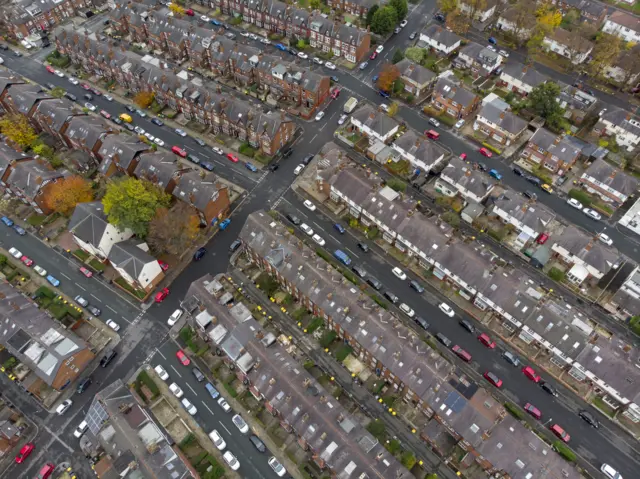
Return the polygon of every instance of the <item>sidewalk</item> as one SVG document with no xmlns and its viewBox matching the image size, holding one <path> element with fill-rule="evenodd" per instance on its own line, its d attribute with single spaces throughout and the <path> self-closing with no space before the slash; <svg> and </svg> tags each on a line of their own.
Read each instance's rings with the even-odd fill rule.
<svg viewBox="0 0 640 479">
<path fill-rule="evenodd" d="M 243 287 L 263 308 L 267 309 L 282 331 L 287 335 L 292 337 L 295 344 L 303 351 L 323 370 L 335 378 L 334 382 L 344 390 L 352 400 L 358 404 L 361 410 L 369 416 L 379 419 L 384 423 L 390 435 L 399 440 L 402 444 L 410 446 L 419 461 L 423 461 L 427 470 L 436 470 L 441 478 L 452 479 L 458 477 L 436 454 L 432 452 L 416 433 L 412 433 L 411 426 L 401 424 L 390 415 L 384 413 L 384 408 L 378 403 L 377 399 L 361 386 L 356 386 L 350 373 L 345 368 L 341 367 L 328 355 L 321 348 L 316 342 L 312 340 L 293 324 L 293 320 L 289 317 L 284 315 L 277 305 L 265 300 L 263 293 L 255 286 L 251 280 L 236 270 L 232 270 L 230 276 L 238 283 L 243 283 Z"/>
</svg>

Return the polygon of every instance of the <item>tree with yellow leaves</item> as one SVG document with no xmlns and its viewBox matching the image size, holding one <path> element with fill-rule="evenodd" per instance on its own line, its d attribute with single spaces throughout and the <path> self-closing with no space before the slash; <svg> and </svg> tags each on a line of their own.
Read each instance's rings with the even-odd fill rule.
<svg viewBox="0 0 640 479">
<path fill-rule="evenodd" d="M 46 203 L 48 207 L 55 211 L 65 215 L 70 214 L 78 203 L 88 202 L 93 200 L 93 192 L 91 184 L 87 180 L 80 176 L 74 175 L 62 179 L 52 184 L 48 191 L 46 198 Z"/>
<path fill-rule="evenodd" d="M 397 114 L 399 107 L 398 103 L 396 102 L 392 102 L 388 109 L 387 113 L 389 117 L 393 117 Z"/>
<path fill-rule="evenodd" d="M 165 252 L 176 255 L 180 254 L 193 245 L 200 233 L 200 222 L 199 218 L 191 207 L 180 200 L 173 209 L 169 210 L 165 206 L 158 209 L 155 216 L 150 223 L 149 228 L 149 234 L 146 239 L 150 246 L 155 250 L 159 252 Z"/>
<path fill-rule="evenodd" d="M 153 91 L 148 91 L 144 90 L 137 93 L 134 98 L 134 103 L 140 107 L 140 108 L 145 109 L 149 107 L 154 101 L 155 95 Z"/>
<path fill-rule="evenodd" d="M 16 114 L 10 114 L 12 115 L 7 115 L 0 119 L 0 132 L 8 138 L 9 140 L 23 148 L 28 148 L 36 141 L 38 137 L 34 129 L 33 129 L 25 116 Z"/>
<path fill-rule="evenodd" d="M 185 13 L 185 9 L 181 6 L 174 2 L 174 3 L 169 4 L 169 10 L 175 14 L 176 15 L 184 15 Z"/>
<path fill-rule="evenodd" d="M 387 92 L 391 92 L 394 82 L 400 77 L 400 73 L 396 66 L 392 64 L 388 63 L 383 66 L 381 73 L 380 71 L 377 81 L 377 87 L 381 90 Z"/>
</svg>

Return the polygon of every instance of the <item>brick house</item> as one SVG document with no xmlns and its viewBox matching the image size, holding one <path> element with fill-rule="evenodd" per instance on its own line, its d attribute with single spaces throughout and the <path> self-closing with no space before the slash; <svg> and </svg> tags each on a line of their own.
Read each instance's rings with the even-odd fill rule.
<svg viewBox="0 0 640 479">
<path fill-rule="evenodd" d="M 168 194 L 172 194 L 182 174 L 191 169 L 179 162 L 175 162 L 175 155 L 167 151 L 161 152 L 148 152 L 140 155 L 133 174 L 136 178 L 149 181 Z"/>
<path fill-rule="evenodd" d="M 218 180 L 217 176 L 211 173 L 207 173 L 204 177 L 200 177 L 200 172 L 194 170 L 190 170 L 185 172 L 176 179 L 176 185 L 171 194 L 179 200 L 184 201 L 195 209 L 199 216 L 202 224 L 209 225 L 215 224 L 215 222 L 224 219 L 229 214 L 230 204 L 228 188 Z"/>
<path fill-rule="evenodd" d="M 77 109 L 74 103 L 64 97 L 60 99 L 47 99 L 38 102 L 36 107 L 31 116 L 31 121 L 39 130 L 47 133 L 61 142 L 65 144 L 65 139 L 64 134 L 69 123 L 74 116 L 80 115 L 85 116 L 82 112 Z"/>
<path fill-rule="evenodd" d="M 580 20 L 600 27 L 606 18 L 608 13 L 605 5 L 599 2 L 587 0 L 552 0 L 553 4 L 559 7 L 563 15 L 572 10 L 577 10 L 580 14 Z"/>
<path fill-rule="evenodd" d="M 510 145 L 527 129 L 528 123 L 507 109 L 503 108 L 498 102 L 491 102 L 484 105 L 479 112 L 476 118 L 476 125 L 480 131 L 488 135 L 495 141 L 503 145 Z"/>
<path fill-rule="evenodd" d="M 23 203 L 31 205 L 39 214 L 49 214 L 53 211 L 48 207 L 46 200 L 51 187 L 56 181 L 69 175 L 66 170 L 56 170 L 51 167 L 48 161 L 41 159 L 32 159 L 30 160 L 20 161 L 13 165 L 7 177 L 5 191 L 11 195 L 21 200 Z"/>
<path fill-rule="evenodd" d="M 2 187 L 0 190 L 4 195 L 7 185 L 7 181 L 12 169 L 19 162 L 33 159 L 33 155 L 18 151 L 5 143 L 0 143 L 0 186 Z"/>
<path fill-rule="evenodd" d="M 563 135 L 556 135 L 545 129 L 541 128 L 534 133 L 522 153 L 522 156 L 532 163 L 541 166 L 555 174 L 561 174 L 573 166 L 581 154 L 581 150 L 573 144 Z"/>
<path fill-rule="evenodd" d="M 431 105 L 435 108 L 455 118 L 465 118 L 475 111 L 479 104 L 480 100 L 478 96 L 462 87 L 459 83 L 441 77 L 436 82 L 431 99 Z"/>
<path fill-rule="evenodd" d="M 68 148 L 75 150 L 82 150 L 90 155 L 96 165 L 100 162 L 100 157 L 98 153 L 102 144 L 106 137 L 110 135 L 117 136 L 118 130 L 99 117 L 88 115 L 79 115 L 73 117 L 67 125 L 62 135 Z"/>
<path fill-rule="evenodd" d="M 6 87 L 0 97 L 0 101 L 5 111 L 12 114 L 18 114 L 23 115 L 29 118 L 31 117 L 39 101 L 45 99 L 51 99 L 52 97 L 42 91 L 42 87 L 38 85 L 28 84 L 12 84 Z"/>
<path fill-rule="evenodd" d="M 327 0 L 327 5 L 335 10 L 339 10 L 345 13 L 352 15 L 356 15 L 362 17 L 366 17 L 369 10 L 372 6 L 379 4 L 373 0 Z"/>
<path fill-rule="evenodd" d="M 140 159 L 141 154 L 150 150 L 150 146 L 138 139 L 139 138 L 121 134 L 113 134 L 105 136 L 97 152 L 100 163 L 99 171 L 103 176 L 110 177 L 118 173 L 125 174 L 129 176 L 133 175 Z"/>
</svg>

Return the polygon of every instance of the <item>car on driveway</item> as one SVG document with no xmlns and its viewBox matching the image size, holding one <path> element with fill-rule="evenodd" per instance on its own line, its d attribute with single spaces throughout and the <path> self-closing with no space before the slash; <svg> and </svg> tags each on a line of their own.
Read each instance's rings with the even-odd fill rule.
<svg viewBox="0 0 640 479">
<path fill-rule="evenodd" d="M 589 208 L 585 208 L 582 210 L 584 214 L 593 219 L 598 221 L 602 218 L 600 214 L 594 210 Z"/>
<path fill-rule="evenodd" d="M 574 208 L 579 209 L 577 210 L 582 210 L 583 206 L 579 201 L 573 198 L 569 198 L 567 201 L 568 204 Z"/>
<path fill-rule="evenodd" d="M 439 304 L 439 309 L 448 316 L 452 318 L 456 315 L 453 309 L 447 304 L 443 302 Z"/>
<path fill-rule="evenodd" d="M 599 428 L 599 422 L 595 416 L 591 413 L 588 411 L 584 410 L 580 410 L 578 414 L 579 416 L 580 417 L 590 425 L 595 428 Z"/>
<path fill-rule="evenodd" d="M 528 378 L 537 384 L 540 380 L 540 376 L 536 374 L 535 370 L 531 367 L 530 366 L 526 366 L 522 368 L 522 370 L 523 374 Z"/>
<path fill-rule="evenodd" d="M 190 360 L 182 350 L 178 350 L 176 354 L 176 356 L 179 360 L 183 366 L 189 366 L 191 361 Z"/>
<path fill-rule="evenodd" d="M 392 272 L 395 276 L 404 281 L 405 280 L 407 279 L 407 275 L 405 274 L 403 270 L 398 267 L 394 267 L 392 270 Z"/>
<path fill-rule="evenodd" d="M 498 376 L 493 373 L 488 371 L 483 374 L 484 378 L 496 387 L 499 388 L 502 386 L 503 382 Z"/>
</svg>

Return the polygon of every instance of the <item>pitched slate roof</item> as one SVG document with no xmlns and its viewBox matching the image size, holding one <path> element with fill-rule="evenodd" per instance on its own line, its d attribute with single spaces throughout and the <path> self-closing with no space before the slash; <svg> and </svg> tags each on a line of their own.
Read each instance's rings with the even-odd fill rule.
<svg viewBox="0 0 640 479">
<path fill-rule="evenodd" d="M 141 152 L 151 149 L 147 144 L 140 141 L 137 137 L 121 134 L 113 134 L 107 135 L 99 149 L 98 154 L 103 161 L 107 161 L 117 156 L 119 160 L 119 164 L 122 168 L 127 169 L 133 160 Z"/>
<path fill-rule="evenodd" d="M 0 178 L 3 176 L 6 170 L 13 161 L 27 159 L 32 157 L 32 155 L 28 155 L 24 153 L 15 150 L 4 143 L 0 143 Z"/>
<path fill-rule="evenodd" d="M 82 113 L 76 108 L 76 104 L 65 98 L 59 99 L 51 99 L 40 101 L 34 114 L 41 122 L 45 122 L 52 130 L 59 132 L 64 125 L 66 121 L 75 115 L 79 115 Z"/>
<path fill-rule="evenodd" d="M 620 10 L 616 10 L 608 17 L 607 21 L 620 25 L 636 32 L 640 32 L 640 18 Z"/>
<path fill-rule="evenodd" d="M 422 34 L 431 39 L 446 46 L 447 47 L 451 47 L 462 40 L 462 38 L 456 34 L 439 25 L 435 24 L 430 24 L 423 30 Z"/>
<path fill-rule="evenodd" d="M 167 151 L 162 152 L 144 153 L 139 156 L 139 162 L 135 169 L 133 174 L 140 179 L 145 179 L 153 183 L 162 189 L 166 188 L 168 184 L 172 179 L 176 179 L 179 172 L 189 169 L 179 162 L 175 162 L 175 155 Z"/>
<path fill-rule="evenodd" d="M 395 128 L 399 126 L 399 123 L 394 119 L 390 117 L 385 113 L 379 111 L 369 104 L 366 104 L 365 106 L 359 109 L 352 115 L 352 119 L 354 119 L 365 125 L 373 131 L 383 137 Z"/>
<path fill-rule="evenodd" d="M 394 142 L 392 146 L 396 149 L 401 150 L 410 154 L 427 165 L 432 165 L 444 155 L 445 151 L 433 142 L 428 140 L 413 130 L 409 130 Z"/>
<path fill-rule="evenodd" d="M 636 136 L 640 136 L 640 118 L 623 109 L 608 105 L 607 111 L 604 112 L 601 116 L 601 120 L 605 120 L 610 122 L 614 125 Z"/>
<path fill-rule="evenodd" d="M 488 179 L 486 175 L 477 170 L 473 169 L 462 160 L 455 156 L 444 169 L 441 174 L 452 180 L 455 185 L 458 185 L 479 197 L 483 197 L 493 188 L 494 184 L 493 180 Z"/>
<path fill-rule="evenodd" d="M 436 74 L 430 70 L 405 58 L 396 64 L 396 66 L 402 77 L 410 79 L 420 86 L 428 83 L 436 77 Z"/>
<path fill-rule="evenodd" d="M 13 104 L 17 111 L 24 115 L 28 114 L 38 100 L 51 98 L 48 94 L 44 93 L 39 85 L 27 84 L 13 84 L 9 90 L 8 94 L 5 98 L 6 101 Z"/>
<path fill-rule="evenodd" d="M 520 81 L 525 84 L 534 88 L 544 83 L 549 80 L 549 77 L 539 72 L 534 68 L 515 61 L 510 61 L 503 66 L 503 71 L 501 75 L 509 76 Z"/>
<path fill-rule="evenodd" d="M 209 203 L 218 193 L 221 188 L 217 176 L 212 173 L 208 173 L 202 179 L 199 172 L 192 170 L 184 173 L 178 180 L 177 185 L 172 194 L 177 198 L 193 206 L 200 211 L 204 211 Z"/>
<path fill-rule="evenodd" d="M 140 241 L 133 239 L 129 239 L 113 245 L 108 257 L 109 261 L 115 266 L 127 272 L 133 278 L 137 280 L 140 276 L 144 268 L 148 264 L 158 260 L 139 247 Z"/>
<path fill-rule="evenodd" d="M 529 142 L 549 153 L 565 163 L 569 163 L 580 154 L 581 150 L 569 141 L 566 136 L 558 136 L 543 128 L 539 128 L 536 132 L 530 139 Z"/>
<path fill-rule="evenodd" d="M 605 274 L 619 261 L 620 255 L 616 250 L 596 240 L 574 226 L 567 226 L 560 235 L 556 235 L 554 244 L 562 247 L 574 256 L 578 257 L 598 271 Z"/>
<path fill-rule="evenodd" d="M 434 88 L 434 92 L 443 97 L 459 104 L 466 108 L 472 105 L 473 101 L 478 98 L 478 96 L 456 83 L 445 78 L 439 78 L 436 83 Z"/>
<path fill-rule="evenodd" d="M 487 119 L 490 122 L 497 125 L 504 130 L 511 134 L 517 134 L 524 130 L 527 126 L 527 122 L 510 111 L 505 111 L 491 103 L 489 103 L 482 107 L 478 115 L 478 117 Z"/>
<path fill-rule="evenodd" d="M 68 170 L 56 170 L 51 167 L 48 161 L 40 159 L 33 159 L 18 162 L 11 170 L 7 183 L 11 186 L 15 186 L 22 190 L 26 196 L 33 199 L 39 192 L 44 182 L 61 178 L 69 175 Z"/>
<path fill-rule="evenodd" d="M 90 150 L 93 150 L 97 142 L 107 136 L 107 133 L 115 130 L 100 118 L 93 116 L 85 115 L 73 117 L 70 122 L 65 134 L 68 138 L 78 142 Z M 120 135 L 111 135 L 115 137 Z"/>
<path fill-rule="evenodd" d="M 584 174 L 594 178 L 602 184 L 626 196 L 629 196 L 637 191 L 639 183 L 638 179 L 611 165 L 602 159 L 597 159 L 588 167 Z"/>
<path fill-rule="evenodd" d="M 96 246 L 100 244 L 102 238 L 109 224 L 101 202 L 97 201 L 95 202 L 79 203 L 74 210 L 69 223 L 68 230 L 76 236 L 86 243 Z"/>
</svg>

